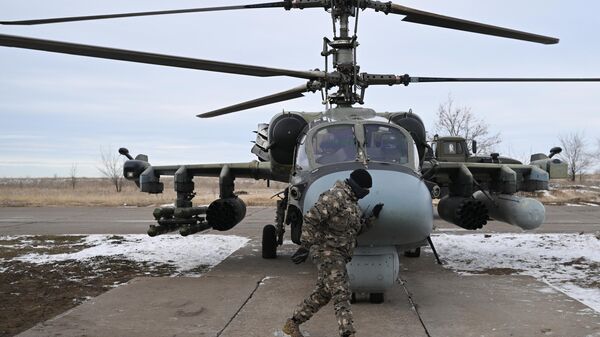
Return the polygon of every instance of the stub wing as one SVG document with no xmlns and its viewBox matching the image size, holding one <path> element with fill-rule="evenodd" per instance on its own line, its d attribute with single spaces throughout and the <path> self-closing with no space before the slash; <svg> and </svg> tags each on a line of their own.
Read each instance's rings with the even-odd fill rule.
<svg viewBox="0 0 600 337">
<path fill-rule="evenodd" d="M 180 165 L 152 166 L 147 161 L 139 160 L 129 160 L 124 163 L 123 173 L 126 179 L 136 182 L 142 192 L 153 193 L 162 193 L 163 189 L 163 185 L 160 181 L 161 176 L 174 176 L 177 191 L 177 185 L 189 184 L 194 177 L 219 177 L 222 179 L 225 175 L 231 178 L 271 179 L 271 166 L 270 162 L 262 162 L 254 161 L 242 163 L 226 163 L 204 164 Z"/>
<path fill-rule="evenodd" d="M 443 219 L 465 229 L 473 230 L 482 228 L 490 218 L 529 230 L 539 227 L 545 221 L 545 207 L 537 200 L 514 195 L 518 191 L 526 191 L 547 190 L 551 172 L 557 172 L 555 167 L 544 165 L 530 165 L 501 163 L 455 162 L 428 162 L 423 176 L 429 183 L 439 187 L 437 196 L 441 198 L 437 208 L 439 216 Z"/>
<path fill-rule="evenodd" d="M 512 194 L 518 191 L 527 191 L 544 190 L 548 189 L 549 173 L 538 166 L 534 165 L 491 163 L 453 162 L 435 162 L 428 165 L 424 165 L 424 175 L 428 180 L 436 183 L 441 187 L 448 187 L 450 194 L 465 196 L 469 196 L 473 194 L 474 190 L 481 189 L 497 193 Z"/>
<path fill-rule="evenodd" d="M 246 205 L 234 192 L 234 179 L 238 178 L 271 179 L 271 167 L 270 162 L 225 163 L 184 165 L 152 166 L 145 155 L 139 155 L 134 159 L 129 155 L 127 149 L 122 148 L 119 152 L 129 158 L 124 164 L 123 171 L 125 178 L 135 182 L 142 192 L 154 194 L 163 193 L 164 185 L 160 180 L 161 176 L 173 176 L 174 188 L 177 196 L 173 206 L 155 208 L 153 214 L 157 222 L 148 229 L 148 235 L 154 236 L 178 230 L 184 236 L 200 232 L 211 228 L 222 232 L 231 229 L 242 221 L 246 213 Z M 193 178 L 198 176 L 205 177 L 219 177 L 219 197 L 207 206 L 193 206 L 192 199 L 196 196 Z"/>
</svg>

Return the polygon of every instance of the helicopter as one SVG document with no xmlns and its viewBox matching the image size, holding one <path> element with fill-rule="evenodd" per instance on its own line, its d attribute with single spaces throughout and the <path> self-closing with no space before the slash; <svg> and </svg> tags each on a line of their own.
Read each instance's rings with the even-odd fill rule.
<svg viewBox="0 0 600 337">
<path fill-rule="evenodd" d="M 316 201 L 319 195 L 356 168 L 366 168 L 374 178 L 371 193 L 359 203 L 366 214 L 372 205 L 382 201 L 386 205 L 372 229 L 359 237 L 358 246 L 348 268 L 353 291 L 370 293 L 373 302 L 382 302 L 385 291 L 395 284 L 399 271 L 399 250 L 418 256 L 420 246 L 433 245 L 430 238 L 433 227 L 432 198 L 441 197 L 436 191 L 447 188 L 448 194 L 439 199 L 438 212 L 443 219 L 465 229 L 475 230 L 483 227 L 490 218 L 525 229 L 533 229 L 543 224 L 545 213 L 543 205 L 535 200 L 516 196 L 516 192 L 548 189 L 548 179 L 562 177 L 564 162 L 539 153 L 529 166 L 493 155 L 480 161 L 445 161 L 429 155 L 424 122 L 413 111 L 379 112 L 364 106 L 366 89 L 378 86 L 405 86 L 423 83 L 458 82 L 599 82 L 600 78 L 489 78 L 421 77 L 404 74 L 362 72 L 357 60 L 358 19 L 364 11 L 371 10 L 381 14 L 403 16 L 401 21 L 543 44 L 557 44 L 556 38 L 461 19 L 424 11 L 388 2 L 365 0 L 286 0 L 257 4 L 14 21 L 0 21 L 0 25 L 36 25 L 130 17 L 257 9 L 276 9 L 285 10 L 324 9 L 332 20 L 334 37 L 323 39 L 324 70 L 295 70 L 208 60 L 0 34 L 1 46 L 190 69 L 259 77 L 285 76 L 303 80 L 302 85 L 270 95 L 199 114 L 199 118 L 212 118 L 252 108 L 302 97 L 309 93 L 320 93 L 325 106 L 324 111 L 314 112 L 285 111 L 258 125 L 255 143 L 250 151 L 257 157 L 253 162 L 185 165 L 151 165 L 147 155 L 132 156 L 125 147 L 118 152 L 127 158 L 123 170 L 125 178 L 136 183 L 142 192 L 156 194 L 164 192 L 161 176 L 173 176 L 177 196 L 173 207 L 163 207 L 153 210 L 157 225 L 151 225 L 147 233 L 153 236 L 175 231 L 188 235 L 211 229 L 226 231 L 232 229 L 244 219 L 246 212 L 245 202 L 235 194 L 235 178 L 249 178 L 283 182 L 288 185 L 277 202 L 275 224 L 263 227 L 262 254 L 263 258 L 275 258 L 288 226 L 292 242 L 299 244 L 303 215 Z M 193 178 L 198 176 L 219 177 L 219 198 L 206 206 L 194 206 L 192 201 L 195 195 Z"/>
</svg>

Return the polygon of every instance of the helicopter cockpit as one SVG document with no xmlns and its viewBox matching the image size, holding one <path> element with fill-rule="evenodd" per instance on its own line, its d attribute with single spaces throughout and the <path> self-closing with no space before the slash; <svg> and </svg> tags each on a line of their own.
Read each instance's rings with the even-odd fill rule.
<svg viewBox="0 0 600 337">
<path fill-rule="evenodd" d="M 369 161 L 381 162 L 399 164 L 407 164 L 409 160 L 408 153 L 408 143 L 405 135 L 398 128 L 387 125 L 371 124 L 364 125 L 365 137 L 365 148 Z"/>
<path fill-rule="evenodd" d="M 296 162 L 297 169 L 306 170 L 327 165 L 348 162 L 366 162 L 405 165 L 415 169 L 419 160 L 413 160 L 416 150 L 409 146 L 412 140 L 406 131 L 399 127 L 389 123 L 369 122 L 358 122 L 354 124 L 346 123 L 329 124 L 310 130 L 301 140 L 297 151 Z"/>
</svg>

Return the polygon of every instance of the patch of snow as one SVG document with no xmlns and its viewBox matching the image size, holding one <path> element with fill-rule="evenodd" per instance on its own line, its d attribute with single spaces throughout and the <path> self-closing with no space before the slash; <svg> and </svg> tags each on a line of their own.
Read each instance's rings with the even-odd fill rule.
<svg viewBox="0 0 600 337">
<path fill-rule="evenodd" d="M 539 292 L 547 294 L 554 294 L 558 292 L 554 289 L 550 287 L 546 287 L 548 288 L 544 288 L 538 289 Z"/>
<path fill-rule="evenodd" d="M 577 189 L 572 192 L 579 193 L 594 193 L 594 191 L 583 189 Z"/>
<path fill-rule="evenodd" d="M 583 207 L 583 205 L 578 204 L 566 203 L 565 206 L 578 207 Z"/>
<path fill-rule="evenodd" d="M 467 231 L 466 229 L 460 228 L 437 228 L 433 231 L 438 232 L 458 232 Z"/>
<path fill-rule="evenodd" d="M 457 235 L 445 234 L 436 234 L 432 235 L 438 252 L 446 262 L 445 267 L 464 273 L 485 271 L 490 269 L 503 268 L 515 270 L 515 274 L 530 275 L 596 310 L 600 313 L 600 290 L 597 286 L 600 282 L 600 241 L 594 235 L 564 234 L 498 234 L 487 238 L 482 234 Z"/>
<path fill-rule="evenodd" d="M 272 279 L 276 279 L 279 277 L 267 276 L 263 278 L 259 283 L 259 285 L 264 285 L 267 280 Z"/>
<path fill-rule="evenodd" d="M 2 245 L 2 248 L 19 249 L 27 248 L 34 249 L 51 249 L 56 247 L 56 245 L 41 245 L 21 244 L 13 244 L 11 245 Z"/>
<path fill-rule="evenodd" d="M 87 235 L 82 243 L 90 247 L 77 252 L 61 254 L 44 254 L 32 253 L 17 257 L 12 260 L 38 264 L 43 264 L 69 260 L 75 260 L 82 261 L 97 257 L 117 257 L 139 262 L 155 263 L 172 265 L 180 272 L 188 271 L 201 266 L 214 266 L 247 243 L 249 239 L 237 236 L 213 235 L 198 235 L 185 237 L 178 235 L 163 235 L 155 237 L 150 237 L 146 235 L 120 235 L 116 237 L 112 235 Z"/>
<path fill-rule="evenodd" d="M 600 206 L 600 205 L 592 203 L 587 203 L 583 202 L 582 204 L 587 206 L 598 207 Z"/>
<path fill-rule="evenodd" d="M 538 190 L 540 191 L 535 191 L 541 195 L 538 196 L 543 197 L 554 199 L 556 198 L 550 191 L 546 190 Z"/>
</svg>

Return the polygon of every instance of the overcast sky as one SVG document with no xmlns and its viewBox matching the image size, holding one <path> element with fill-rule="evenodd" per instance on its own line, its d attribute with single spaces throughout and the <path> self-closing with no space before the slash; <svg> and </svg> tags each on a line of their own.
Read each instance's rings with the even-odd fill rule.
<svg viewBox="0 0 600 337">
<path fill-rule="evenodd" d="M 300 85 L 304 80 L 289 78 L 261 78 L 164 67 L 0 47 L 0 177 L 66 176 L 75 162 L 80 176 L 98 176 L 100 151 L 128 147 L 133 154 L 146 153 L 153 164 L 236 162 L 254 160 L 250 150 L 257 124 L 269 121 L 272 115 L 283 110 L 318 111 L 322 109 L 319 94 L 212 119 L 198 119 L 196 114 Z M 470 1 L 446 1 L 412 0 L 397 3 L 433 12 L 561 38 L 559 45 L 542 45 L 402 22 L 401 17 L 366 11 L 360 15 L 358 61 L 363 72 L 407 74 L 414 76 L 482 77 L 600 77 L 600 22 L 597 18 L 600 2 L 536 0 Z M 265 9 L 108 20 L 23 27 L 0 26 L 1 33 L 199 58 L 302 70 L 324 68 L 320 54 L 323 36 L 332 36 L 330 17 L 322 9 L 300 10 Z M 475 115 L 489 123 L 491 132 L 500 132 L 503 140 L 498 152 L 522 158 L 533 152 L 546 152 L 558 143 L 558 135 L 583 131 L 592 149 L 600 135 L 600 83 L 582 84 L 489 84 L 443 83 L 368 88 L 365 106 L 381 111 L 415 111 L 431 129 L 439 105 L 451 94 L 457 105 L 470 107 Z M 241 1 L 164 1 L 144 0 L 130 1 L 21 0 L 0 2 L 0 20 L 21 19 L 241 4 Z"/>
</svg>

